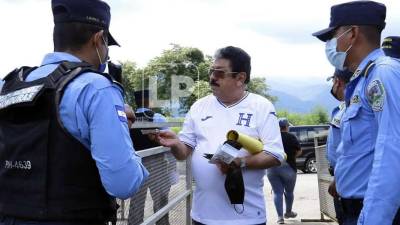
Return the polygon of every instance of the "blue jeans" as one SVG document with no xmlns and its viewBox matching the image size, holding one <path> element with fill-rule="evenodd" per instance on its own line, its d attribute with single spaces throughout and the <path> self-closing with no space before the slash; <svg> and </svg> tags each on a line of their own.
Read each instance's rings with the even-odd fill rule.
<svg viewBox="0 0 400 225">
<path fill-rule="evenodd" d="M 286 212 L 291 212 L 294 199 L 294 194 L 293 194 L 297 176 L 297 174 L 286 162 L 280 166 L 271 168 L 267 170 L 267 176 L 269 180 L 273 190 L 274 194 L 274 203 L 278 216 L 279 217 L 283 217 L 283 195 L 285 196 Z"/>
</svg>

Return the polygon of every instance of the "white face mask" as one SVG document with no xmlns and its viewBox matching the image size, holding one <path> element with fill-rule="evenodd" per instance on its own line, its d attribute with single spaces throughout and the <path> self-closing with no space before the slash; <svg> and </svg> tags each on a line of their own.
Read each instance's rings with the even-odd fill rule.
<svg viewBox="0 0 400 225">
<path fill-rule="evenodd" d="M 105 41 L 103 36 L 102 35 L 102 39 L 104 43 L 104 44 L 107 48 L 107 52 L 105 56 L 105 58 L 106 59 L 102 60 L 98 50 L 96 46 L 96 50 L 99 60 L 100 64 L 98 70 L 99 72 L 103 73 L 105 71 L 107 63 L 108 55 L 108 49 L 107 45 L 108 46 L 106 41 Z"/>
<path fill-rule="evenodd" d="M 351 49 L 352 45 L 350 45 L 348 49 L 344 52 L 338 52 L 337 49 L 337 41 L 345 34 L 351 30 L 351 28 L 349 29 L 337 37 L 332 38 L 332 39 L 327 41 L 326 44 L 325 52 L 329 62 L 337 69 L 341 70 L 345 70 L 344 65 L 345 60 L 347 56 L 347 52 Z"/>
</svg>

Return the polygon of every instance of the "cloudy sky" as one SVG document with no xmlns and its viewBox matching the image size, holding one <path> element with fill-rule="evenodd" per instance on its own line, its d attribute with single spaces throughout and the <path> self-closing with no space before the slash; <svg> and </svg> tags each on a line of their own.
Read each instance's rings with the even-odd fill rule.
<svg viewBox="0 0 400 225">
<path fill-rule="evenodd" d="M 331 0 L 252 0 L 246 1 L 238 0 L 107 0 L 111 7 L 112 18 L 110 31 L 122 46 L 121 48 L 111 47 L 110 54 L 113 60 L 132 60 L 143 66 L 152 58 L 159 55 L 163 49 L 169 48 L 171 42 L 184 46 L 197 47 L 207 54 L 212 55 L 217 48 L 229 45 L 239 46 L 248 52 L 252 57 L 253 76 L 263 76 L 268 78 L 303 79 L 325 79 L 332 69 L 324 54 L 324 44 L 311 36 L 312 32 L 327 27 L 329 20 L 330 7 L 335 4 L 345 2 L 341 0 L 337 1 Z M 52 51 L 52 31 L 53 23 L 49 0 L 0 0 L 0 20 L 2 31 L 0 37 L 2 48 L 0 56 L 0 77 L 4 76 L 7 72 L 18 66 L 25 65 L 38 65 L 45 53 Z M 400 0 L 381 0 L 387 7 L 387 26 L 383 35 L 400 35 Z"/>
</svg>

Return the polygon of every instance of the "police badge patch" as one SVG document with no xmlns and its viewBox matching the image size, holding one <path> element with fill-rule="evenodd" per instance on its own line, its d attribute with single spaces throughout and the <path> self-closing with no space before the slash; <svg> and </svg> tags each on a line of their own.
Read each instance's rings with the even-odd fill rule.
<svg viewBox="0 0 400 225">
<path fill-rule="evenodd" d="M 371 106 L 373 111 L 382 111 L 384 102 L 385 94 L 385 90 L 383 85 L 380 80 L 374 80 L 368 85 L 367 90 L 367 95 L 369 103 Z"/>
<path fill-rule="evenodd" d="M 356 95 L 354 95 L 351 99 L 350 104 L 356 104 L 360 103 L 360 98 L 358 94 Z"/>
</svg>

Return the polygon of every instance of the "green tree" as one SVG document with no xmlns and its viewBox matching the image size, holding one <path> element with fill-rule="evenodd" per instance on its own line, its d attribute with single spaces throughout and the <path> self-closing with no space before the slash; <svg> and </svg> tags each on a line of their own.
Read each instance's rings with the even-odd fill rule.
<svg viewBox="0 0 400 225">
<path fill-rule="evenodd" d="M 212 64 L 212 57 L 204 55 L 199 49 L 190 47 L 183 47 L 176 44 L 172 44 L 170 49 L 164 50 L 161 55 L 154 58 L 143 68 L 138 68 L 136 62 L 127 61 L 123 62 L 123 84 L 125 88 L 126 96 L 126 100 L 130 105 L 134 105 L 134 91 L 149 87 L 149 81 L 151 77 L 157 80 L 157 98 L 161 100 L 167 100 L 171 99 L 171 75 L 181 75 L 190 77 L 194 82 L 194 86 L 188 89 L 193 93 L 188 97 L 180 99 L 180 112 L 187 112 L 192 104 L 198 99 L 212 93 L 208 83 L 209 79 L 208 71 Z M 263 96 L 275 103 L 276 97 L 270 95 L 268 86 L 263 78 L 256 77 L 250 80 L 248 87 L 249 91 Z M 168 113 L 169 109 L 163 109 L 165 113 Z M 188 88 L 181 86 L 181 89 Z"/>
<path fill-rule="evenodd" d="M 256 77 L 251 79 L 247 86 L 247 90 L 253 93 L 258 94 L 265 97 L 271 101 L 272 103 L 276 102 L 277 98 L 276 96 L 273 96 L 268 93 L 270 89 L 269 88 L 264 77 Z"/>
<path fill-rule="evenodd" d="M 208 95 L 212 93 L 212 91 L 211 89 L 208 81 L 200 80 L 198 81 L 196 81 L 195 84 L 190 90 L 192 93 L 185 101 L 182 108 L 181 112 L 187 112 L 192 104 L 199 99 Z"/>
<path fill-rule="evenodd" d="M 204 83 L 197 81 L 208 81 L 208 70 L 213 59 L 209 56 L 205 56 L 199 49 L 190 47 L 183 47 L 172 43 L 172 48 L 163 51 L 161 55 L 152 59 L 143 71 L 147 78 L 151 76 L 156 77 L 158 86 L 157 90 L 158 94 L 158 99 L 166 100 L 171 99 L 171 76 L 176 75 L 189 77 L 197 84 L 201 84 L 201 89 L 204 89 Z M 179 108 L 185 112 L 187 111 L 197 98 L 197 94 L 192 94 L 192 96 L 180 99 L 180 104 Z M 194 87 L 186 87 L 182 85 L 180 89 L 188 88 L 193 91 L 198 92 Z M 148 83 L 144 84 L 148 86 Z"/>
<path fill-rule="evenodd" d="M 312 110 L 312 114 L 316 117 L 316 121 L 317 121 L 321 124 L 325 124 L 329 122 L 329 116 L 327 110 L 321 106 L 317 106 Z"/>
<path fill-rule="evenodd" d="M 320 106 L 317 106 L 312 109 L 310 113 L 305 114 L 295 113 L 291 113 L 286 110 L 281 110 L 277 112 L 277 116 L 281 118 L 282 117 L 284 117 L 288 119 L 291 124 L 296 125 L 314 125 L 325 124 L 329 122 L 329 117 L 327 112 L 324 108 Z"/>
<path fill-rule="evenodd" d="M 125 101 L 132 106 L 135 105 L 134 96 L 134 92 L 135 90 L 139 90 L 139 87 L 141 87 L 143 71 L 137 67 L 136 63 L 131 61 L 126 61 L 121 63 L 122 65 L 122 85 L 124 86 L 125 94 Z"/>
</svg>

